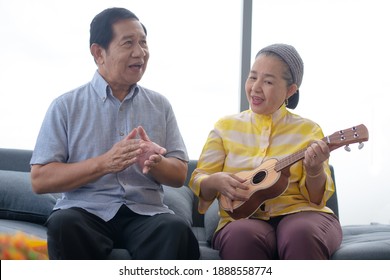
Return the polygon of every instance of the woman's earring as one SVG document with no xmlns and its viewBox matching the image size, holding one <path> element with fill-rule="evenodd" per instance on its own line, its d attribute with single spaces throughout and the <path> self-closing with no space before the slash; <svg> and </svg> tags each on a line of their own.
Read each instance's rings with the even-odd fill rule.
<svg viewBox="0 0 390 280">
<path fill-rule="evenodd" d="M 285 105 L 288 106 L 288 99 L 289 98 L 285 99 Z"/>
</svg>

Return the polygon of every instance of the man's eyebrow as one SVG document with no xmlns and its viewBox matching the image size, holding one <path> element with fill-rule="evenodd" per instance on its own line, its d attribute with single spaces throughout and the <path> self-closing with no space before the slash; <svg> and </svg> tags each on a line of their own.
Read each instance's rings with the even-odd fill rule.
<svg viewBox="0 0 390 280">
<path fill-rule="evenodd" d="M 123 40 L 132 39 L 135 35 L 131 34 L 133 35 L 125 35 L 120 39 Z"/>
<path fill-rule="evenodd" d="M 138 35 L 135 34 L 132 34 L 128 35 L 124 35 L 121 39 L 121 40 L 125 40 L 132 39 Z M 142 40 L 146 40 L 146 36 L 142 35 L 143 36 L 140 36 Z"/>
</svg>

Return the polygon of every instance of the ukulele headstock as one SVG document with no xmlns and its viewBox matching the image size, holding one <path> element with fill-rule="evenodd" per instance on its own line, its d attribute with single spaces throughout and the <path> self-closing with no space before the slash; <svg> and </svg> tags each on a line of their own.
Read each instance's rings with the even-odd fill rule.
<svg viewBox="0 0 390 280">
<path fill-rule="evenodd" d="M 363 142 L 368 141 L 369 135 L 368 130 L 366 126 L 362 124 L 346 129 L 337 131 L 331 135 L 326 137 L 323 139 L 328 145 L 331 151 L 332 151 L 340 147 L 345 146 L 345 151 L 351 151 L 349 145 L 355 143 L 359 143 L 358 149 L 363 148 L 364 144 Z"/>
</svg>

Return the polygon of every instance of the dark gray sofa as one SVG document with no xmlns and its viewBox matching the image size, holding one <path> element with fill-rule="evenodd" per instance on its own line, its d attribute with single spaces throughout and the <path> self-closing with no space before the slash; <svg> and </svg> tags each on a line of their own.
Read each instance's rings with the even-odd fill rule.
<svg viewBox="0 0 390 280">
<path fill-rule="evenodd" d="M 38 195 L 32 192 L 29 173 L 30 169 L 29 162 L 33 151 L 14 149 L 0 149 L 0 233 L 13 233 L 20 231 L 46 240 L 46 230 L 43 224 L 50 213 L 59 194 L 50 194 Z M 204 216 L 197 213 L 197 199 L 187 186 L 177 189 L 164 186 L 165 194 L 164 201 L 175 213 L 181 217 L 190 225 L 199 241 L 201 252 L 201 259 L 219 259 L 218 251 L 212 249 L 209 244 L 218 221 L 218 206 L 216 200 Z M 390 225 L 376 224 L 368 225 L 343 226 L 343 241 L 339 250 L 333 255 L 331 259 L 358 259 L 369 260 L 390 259 Z M 132 259 L 126 250 L 117 248 L 112 251 L 109 259 Z M 337 194 L 335 194 L 327 204 L 338 214 Z M 192 170 L 196 167 L 196 160 L 191 160 L 189 164 L 189 172 L 187 177 L 186 186 Z"/>
</svg>

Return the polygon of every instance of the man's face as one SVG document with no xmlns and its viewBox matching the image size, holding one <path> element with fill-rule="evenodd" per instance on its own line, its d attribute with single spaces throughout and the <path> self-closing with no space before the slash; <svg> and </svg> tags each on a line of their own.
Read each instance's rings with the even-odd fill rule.
<svg viewBox="0 0 390 280">
<path fill-rule="evenodd" d="M 100 73 L 113 89 L 117 89 L 122 88 L 127 90 L 141 79 L 145 71 L 149 57 L 149 53 L 146 39 L 146 35 L 140 22 L 133 19 L 128 19 L 119 21 L 113 25 L 113 38 L 107 50 L 102 50 L 102 55 L 98 65 Z"/>
</svg>

